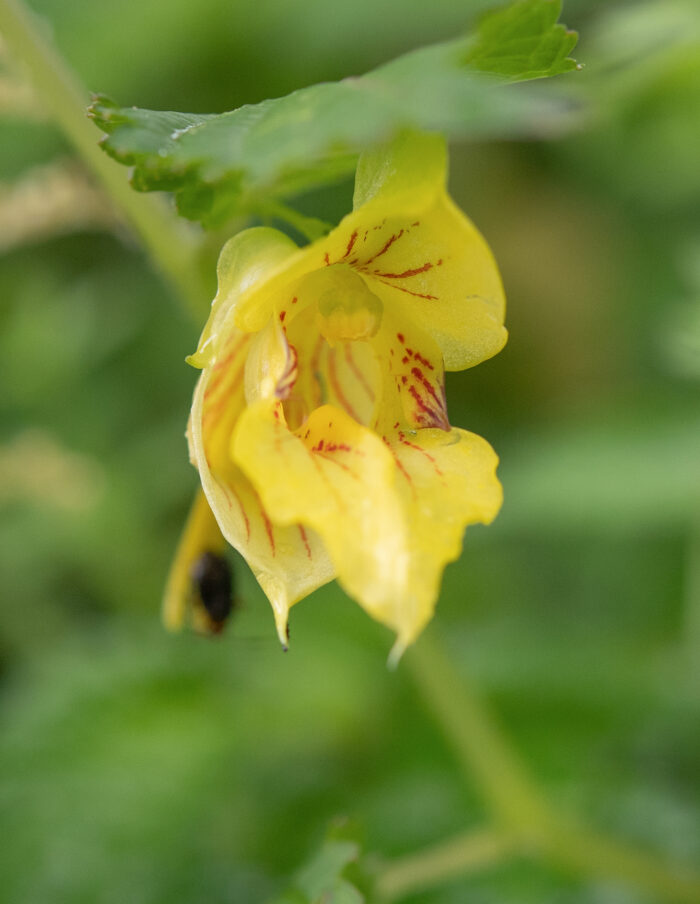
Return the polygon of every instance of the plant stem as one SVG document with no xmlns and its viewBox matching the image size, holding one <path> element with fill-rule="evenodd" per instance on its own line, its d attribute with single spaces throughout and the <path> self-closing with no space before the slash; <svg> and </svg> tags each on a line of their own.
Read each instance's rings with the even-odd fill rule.
<svg viewBox="0 0 700 904">
<path fill-rule="evenodd" d="M 72 71 L 44 35 L 44 30 L 31 11 L 18 0 L 0 0 L 0 32 L 9 51 L 18 63 L 23 66 L 39 98 L 100 183 L 117 208 L 137 233 L 155 264 L 178 290 L 190 310 L 200 320 L 205 313 L 208 291 L 197 265 L 198 242 L 193 231 L 184 227 L 159 199 L 135 192 L 128 184 L 124 168 L 108 157 L 99 147 L 96 129 L 86 117 L 88 97 Z"/>
<path fill-rule="evenodd" d="M 416 853 L 383 865 L 378 874 L 375 889 L 380 900 L 388 903 L 400 899 L 407 894 L 413 894 L 429 889 L 435 885 L 467 873 L 488 867 L 517 851 L 517 843 L 508 835 L 492 829 L 483 829 L 478 831 L 469 831 Z"/>
<path fill-rule="evenodd" d="M 672 904 L 698 904 L 700 900 L 700 874 L 691 872 L 687 867 L 669 862 L 657 854 L 616 840 L 585 829 L 560 826 L 559 831 L 549 837 L 541 854 L 549 861 L 571 871 L 590 877 L 616 879 L 631 885 Z"/>
<path fill-rule="evenodd" d="M 259 205 L 258 211 L 269 216 L 285 221 L 307 239 L 312 242 L 325 235 L 332 230 L 332 225 L 322 220 L 304 215 L 278 200 L 270 199 Z"/>
<path fill-rule="evenodd" d="M 466 775 L 476 783 L 494 817 L 508 830 L 516 830 L 520 836 L 540 837 L 553 819 L 548 807 L 481 701 L 450 663 L 446 652 L 438 645 L 434 631 L 425 635 L 406 655 L 406 661 L 431 713 L 436 716 L 449 744 L 453 749 Z"/>
<path fill-rule="evenodd" d="M 654 894 L 665 901 L 692 904 L 700 903 L 700 876 L 679 865 L 668 863 L 659 856 L 577 826 L 554 810 L 528 775 L 484 704 L 450 663 L 446 651 L 438 644 L 434 633 L 424 637 L 405 656 L 415 681 L 461 763 L 467 778 L 475 781 L 500 828 L 492 835 L 473 836 L 475 850 L 483 852 L 485 862 L 490 852 L 504 854 L 519 851 L 587 877 L 606 877 L 622 881 Z M 388 876 L 380 874 L 380 884 L 389 882 L 389 892 L 393 894 L 393 881 L 405 892 L 414 888 L 408 884 L 412 873 L 422 889 L 428 880 L 435 884 L 471 869 L 478 858 L 467 842 L 468 836 L 460 836 L 425 852 L 403 859 L 397 880 L 392 875 L 390 866 Z"/>
</svg>

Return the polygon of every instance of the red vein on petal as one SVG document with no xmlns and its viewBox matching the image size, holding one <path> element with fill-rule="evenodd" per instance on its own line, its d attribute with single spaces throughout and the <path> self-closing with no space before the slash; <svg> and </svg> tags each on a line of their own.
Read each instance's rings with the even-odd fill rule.
<svg viewBox="0 0 700 904">
<path fill-rule="evenodd" d="M 434 400 L 440 408 L 444 405 L 444 399 L 439 399 L 434 387 L 418 367 L 413 367 L 411 370 L 411 374 L 419 381 Z"/>
<path fill-rule="evenodd" d="M 407 440 L 403 432 L 399 432 L 398 436 L 401 443 L 406 446 L 419 452 L 427 458 L 431 463 L 439 476 L 444 476 L 434 457 L 421 447 Z"/>
<path fill-rule="evenodd" d="M 346 361 L 358 381 L 366 391 L 371 401 L 375 400 L 375 394 L 372 388 L 367 381 L 364 375 L 352 356 L 352 351 L 350 343 L 345 343 L 345 355 Z"/>
<path fill-rule="evenodd" d="M 427 262 L 420 267 L 409 269 L 400 273 L 381 272 L 376 270 L 372 273 L 380 278 L 393 279 L 398 279 L 409 278 L 424 272 L 431 270 L 434 266 L 432 262 Z"/>
<path fill-rule="evenodd" d="M 408 483 L 414 499 L 417 497 L 416 489 L 411 476 L 402 463 L 399 458 L 398 455 L 392 445 L 386 437 L 382 435 L 382 439 L 388 448 L 393 457 L 398 469 L 407 481 Z"/>
<path fill-rule="evenodd" d="M 433 364 L 427 359 L 421 356 L 419 352 L 415 351 L 413 354 L 414 359 L 422 365 L 426 367 L 430 370 L 434 370 Z"/>
<path fill-rule="evenodd" d="M 244 335 L 239 337 L 235 342 L 233 349 L 227 353 L 225 357 L 221 360 L 216 362 L 212 368 L 213 373 L 214 372 L 218 371 L 229 363 L 234 356 L 239 352 L 241 347 L 247 340 L 248 336 Z"/>
<path fill-rule="evenodd" d="M 317 457 L 317 455 L 309 451 L 310 458 L 319 475 L 328 488 L 332 496 L 334 497 L 339 508 L 342 512 L 346 512 L 346 507 L 343 498 L 338 493 L 335 487 L 324 471 Z"/>
<path fill-rule="evenodd" d="M 416 297 L 422 298 L 428 300 L 439 300 L 438 296 L 427 294 L 414 292 L 406 288 L 376 277 L 383 284 Z"/>
<path fill-rule="evenodd" d="M 386 253 L 394 243 L 400 239 L 404 234 L 405 230 L 402 228 L 398 233 L 394 233 L 386 242 L 384 246 L 379 251 L 364 262 L 363 266 L 367 266 Z"/>
<path fill-rule="evenodd" d="M 318 407 L 322 403 L 323 395 L 321 384 L 318 375 L 320 358 L 323 348 L 323 338 L 319 335 L 315 344 L 310 363 L 310 369 L 311 377 L 313 381 L 312 390 L 315 389 L 314 396 L 314 404 Z"/>
<path fill-rule="evenodd" d="M 450 426 L 444 411 L 436 411 L 425 403 L 418 392 L 414 385 L 408 386 L 408 391 L 416 403 L 419 409 L 432 419 L 426 426 L 433 427 L 437 427 L 444 430 L 449 430 Z"/>
<path fill-rule="evenodd" d="M 222 370 L 216 376 L 209 380 L 207 387 L 204 391 L 204 397 L 205 401 L 213 395 L 228 375 L 228 371 Z M 245 361 L 240 367 L 239 367 L 231 381 L 229 392 L 233 392 L 236 388 L 236 385 L 241 378 L 245 365 Z"/>
<path fill-rule="evenodd" d="M 228 486 L 228 488 L 233 495 L 237 502 L 240 508 L 242 516 L 243 516 L 246 529 L 246 538 L 249 542 L 250 538 L 250 522 L 246 511 L 244 507 L 241 499 L 234 486 Z"/>
<path fill-rule="evenodd" d="M 336 397 L 341 405 L 352 418 L 359 423 L 360 419 L 351 404 L 346 397 L 340 384 L 337 373 L 335 363 L 335 349 L 330 349 L 327 356 L 328 364 L 328 372 L 330 383 Z"/>
<path fill-rule="evenodd" d="M 318 455 L 326 461 L 333 463 L 349 474 L 350 476 L 359 481 L 360 477 L 348 465 L 334 457 L 333 455 L 319 450 L 314 453 Z"/>
<path fill-rule="evenodd" d="M 347 258 L 351 252 L 354 246 L 358 236 L 358 230 L 354 230 L 350 237 L 347 247 L 342 259 Z"/>
<path fill-rule="evenodd" d="M 312 557 L 312 553 L 304 527 L 300 524 L 297 525 L 301 538 L 306 550 L 307 556 L 310 560 Z"/>
<path fill-rule="evenodd" d="M 273 526 L 258 494 L 254 489 L 253 491 L 256 499 L 264 522 L 265 529 L 271 549 L 273 557 L 276 555 L 276 547 L 273 530 Z"/>
</svg>

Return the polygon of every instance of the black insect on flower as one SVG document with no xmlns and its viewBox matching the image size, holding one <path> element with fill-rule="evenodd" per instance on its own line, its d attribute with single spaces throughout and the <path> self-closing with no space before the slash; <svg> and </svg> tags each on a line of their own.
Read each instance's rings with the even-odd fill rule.
<svg viewBox="0 0 700 904">
<path fill-rule="evenodd" d="M 194 596 L 194 605 L 202 619 L 206 632 L 214 634 L 221 633 L 234 607 L 233 584 L 233 574 L 230 564 L 224 556 L 210 551 L 204 551 L 193 564 L 191 574 Z"/>
</svg>

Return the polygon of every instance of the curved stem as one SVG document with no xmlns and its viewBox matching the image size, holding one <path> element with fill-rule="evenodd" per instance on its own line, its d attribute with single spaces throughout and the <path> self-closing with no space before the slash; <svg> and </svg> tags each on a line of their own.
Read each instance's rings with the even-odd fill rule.
<svg viewBox="0 0 700 904">
<path fill-rule="evenodd" d="M 477 852 L 480 846 L 487 861 L 489 853 L 518 851 L 587 877 L 606 877 L 622 881 L 654 894 L 665 901 L 692 904 L 700 901 L 700 876 L 678 864 L 668 863 L 660 856 L 578 826 L 555 811 L 526 771 L 482 701 L 454 668 L 433 634 L 424 637 L 405 656 L 419 689 L 461 763 L 467 777 L 476 783 L 500 828 L 494 835 L 473 836 Z M 380 876 L 380 882 L 396 883 L 404 893 L 413 888 L 408 884 L 412 873 L 422 889 L 428 878 L 435 884 L 473 868 L 475 856 L 464 835 L 404 860 L 398 878 Z"/>
<path fill-rule="evenodd" d="M 258 206 L 258 212 L 284 221 L 294 228 L 310 242 L 317 240 L 331 231 L 332 225 L 317 218 L 304 215 L 278 200 L 269 199 Z"/>
<path fill-rule="evenodd" d="M 503 736 L 484 704 L 450 663 L 447 653 L 438 643 L 434 631 L 425 635 L 406 653 L 406 663 L 432 714 L 436 717 L 445 736 L 470 780 L 474 779 L 494 817 L 508 829 L 515 830 L 522 836 L 540 837 L 553 820 L 553 814 Z"/>
<path fill-rule="evenodd" d="M 375 889 L 380 900 L 387 903 L 399 900 L 408 893 L 414 894 L 431 888 L 438 884 L 481 869 L 503 860 L 517 851 L 517 843 L 509 836 L 492 828 L 467 832 L 418 852 L 384 864 L 377 875 Z"/>
<path fill-rule="evenodd" d="M 193 231 L 184 227 L 159 199 L 135 192 L 128 184 L 124 168 L 108 157 L 99 147 L 97 131 L 86 115 L 88 96 L 73 73 L 44 35 L 44 31 L 32 12 L 18 0 L 0 0 L 0 32 L 11 55 L 23 66 L 41 101 L 101 184 L 107 194 L 141 239 L 154 262 L 176 288 L 198 321 L 205 314 L 208 291 L 197 264 L 198 242 Z"/>
<path fill-rule="evenodd" d="M 613 878 L 634 886 L 672 904 L 697 904 L 700 900 L 700 875 L 679 864 L 669 862 L 654 852 L 638 848 L 583 828 L 560 827 L 559 831 L 548 838 L 542 855 L 551 862 L 564 868 L 589 877 Z"/>
</svg>

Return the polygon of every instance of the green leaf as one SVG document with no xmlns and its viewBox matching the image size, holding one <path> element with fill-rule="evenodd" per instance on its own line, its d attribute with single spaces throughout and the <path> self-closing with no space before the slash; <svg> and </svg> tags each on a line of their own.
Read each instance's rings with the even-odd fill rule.
<svg viewBox="0 0 700 904">
<path fill-rule="evenodd" d="M 561 0 L 520 0 L 510 6 L 488 14 L 483 18 L 473 44 L 466 56 L 465 62 L 484 72 L 492 72 L 513 80 L 534 79 L 556 75 L 577 68 L 577 62 L 568 56 L 577 43 L 577 34 L 558 23 L 561 7 Z"/>
<path fill-rule="evenodd" d="M 315 85 L 278 98 L 218 115 L 200 115 L 121 108 L 106 97 L 97 97 L 89 110 L 97 125 L 107 133 L 102 146 L 114 159 L 133 168 L 132 184 L 138 191 L 167 190 L 175 192 L 180 214 L 210 227 L 220 226 L 236 215 L 261 214 L 271 199 L 288 197 L 338 180 L 352 172 L 361 149 L 386 140 L 401 129 L 435 130 L 457 138 L 510 137 L 561 128 L 570 113 L 569 104 L 557 96 L 523 86 L 514 89 L 508 82 L 555 74 L 575 65 L 562 56 L 576 38 L 555 23 L 558 5 L 550 0 L 520 0 L 502 12 L 486 17 L 473 35 L 413 51 L 361 77 Z"/>
<path fill-rule="evenodd" d="M 365 900 L 364 895 L 343 875 L 347 868 L 358 860 L 360 852 L 360 844 L 348 838 L 340 837 L 331 830 L 328 837 L 320 849 L 313 857 L 298 873 L 291 888 L 274 900 L 271 904 L 362 904 Z"/>
</svg>

